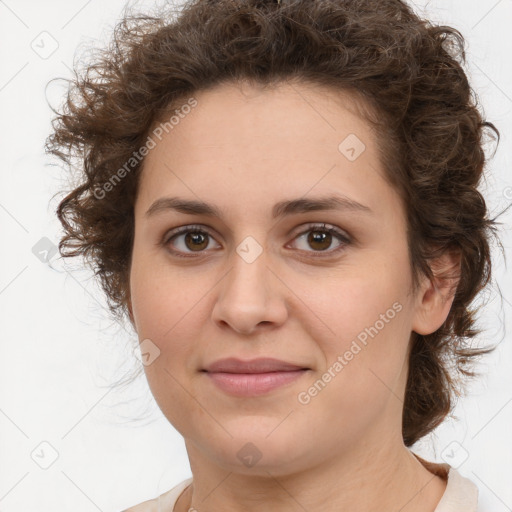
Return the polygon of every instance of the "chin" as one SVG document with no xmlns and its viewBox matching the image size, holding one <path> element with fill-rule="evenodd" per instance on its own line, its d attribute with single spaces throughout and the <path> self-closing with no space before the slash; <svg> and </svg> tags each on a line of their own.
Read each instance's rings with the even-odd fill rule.
<svg viewBox="0 0 512 512">
<path fill-rule="evenodd" d="M 307 468 L 307 462 L 310 458 L 311 437 L 305 438 L 302 443 L 296 432 L 291 432 L 289 428 L 291 423 L 285 426 L 286 420 L 280 425 L 280 420 L 252 416 L 243 419 L 239 418 L 236 427 L 230 423 L 223 424 L 233 437 L 231 438 L 226 435 L 219 437 L 203 439 L 202 444 L 206 442 L 210 445 L 206 449 L 222 468 L 228 471 L 241 474 L 266 477 L 290 474 L 300 469 L 301 461 Z"/>
</svg>

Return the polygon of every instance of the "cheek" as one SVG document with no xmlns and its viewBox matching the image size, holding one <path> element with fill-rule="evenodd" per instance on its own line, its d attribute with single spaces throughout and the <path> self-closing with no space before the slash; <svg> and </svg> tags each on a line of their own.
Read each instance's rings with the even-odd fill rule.
<svg viewBox="0 0 512 512">
<path fill-rule="evenodd" d="M 170 272 L 168 268 L 152 263 L 145 264 L 144 260 L 134 253 L 130 284 L 132 306 L 138 337 L 141 343 L 148 343 L 143 340 L 150 340 L 150 345 L 157 355 L 150 364 L 145 364 L 144 369 L 152 394 L 161 409 L 176 428 L 181 432 L 183 416 L 179 411 L 192 410 L 197 406 L 187 392 L 195 346 L 190 341 L 199 339 L 200 322 L 197 316 L 204 315 L 205 291 L 212 288 L 204 285 L 203 279 L 191 279 L 183 273 Z"/>
<path fill-rule="evenodd" d="M 194 353 L 195 348 L 191 340 L 199 338 L 190 331 L 195 323 L 190 321 L 192 313 L 189 306 L 179 299 L 173 298 L 172 302 L 148 288 L 144 288 L 140 293 L 137 314 L 139 328 L 139 338 L 143 344 L 145 339 L 149 338 L 158 355 L 150 364 L 144 365 L 144 371 L 152 394 L 160 409 L 171 424 L 183 435 L 191 430 L 189 414 L 183 414 L 183 411 L 196 411 L 196 415 L 201 415 L 201 410 L 197 411 L 197 403 L 192 399 L 193 391 L 190 385 L 193 370 L 190 366 Z"/>
<path fill-rule="evenodd" d="M 336 344 L 343 340 L 342 345 L 358 337 L 363 341 L 369 328 L 375 334 L 374 327 L 382 334 L 381 338 L 386 337 L 389 332 L 397 328 L 397 324 L 405 315 L 407 292 L 407 284 L 402 276 L 394 274 L 387 269 L 381 267 L 362 271 L 346 272 L 337 276 L 331 276 L 324 281 L 316 281 L 315 288 L 321 290 L 321 293 L 310 293 L 306 297 L 305 302 L 325 324 L 329 329 L 329 345 Z"/>
<path fill-rule="evenodd" d="M 167 287 L 163 281 L 153 282 L 150 279 L 133 283 L 133 308 L 137 329 L 138 338 L 142 344 L 147 338 L 156 346 L 156 350 L 159 354 L 152 364 L 145 367 L 146 374 L 154 383 L 159 379 L 167 383 L 175 375 L 177 379 L 184 370 L 189 368 L 185 365 L 191 361 L 195 347 L 191 340 L 197 340 L 201 338 L 199 330 L 201 322 L 197 316 L 204 314 L 204 306 L 200 299 L 202 294 L 197 293 L 189 286 L 180 286 L 173 282 L 172 288 Z"/>
<path fill-rule="evenodd" d="M 349 410 L 356 409 L 358 403 L 375 403 L 375 405 L 394 389 L 403 370 L 410 336 L 411 318 L 412 311 L 408 289 L 409 283 L 407 274 L 399 271 L 401 267 L 394 263 L 381 262 L 372 266 L 368 266 L 365 272 L 347 273 L 339 278 L 321 284 L 321 288 L 327 292 L 321 298 L 312 296 L 310 303 L 318 315 L 328 323 L 331 333 L 327 336 L 315 339 L 320 345 L 325 358 L 323 371 L 334 373 L 336 376 L 328 386 L 332 392 L 328 400 L 341 404 Z"/>
<path fill-rule="evenodd" d="M 326 360 L 325 365 L 310 383 L 310 388 L 305 386 L 301 398 L 303 403 L 309 400 L 309 404 L 300 409 L 314 424 L 316 417 L 322 418 L 322 423 L 328 425 L 341 445 L 351 439 L 355 440 L 365 431 L 375 425 L 382 424 L 382 418 L 389 414 L 390 425 L 397 418 L 401 417 L 400 410 L 403 406 L 402 391 L 405 381 L 407 345 L 409 338 L 407 323 L 401 316 L 407 317 L 408 313 L 405 307 L 397 301 L 388 305 L 388 300 L 381 303 L 385 306 L 380 308 L 380 303 L 369 303 L 361 303 L 361 308 L 352 305 L 350 309 L 353 315 L 344 312 L 338 316 L 339 336 L 336 343 L 324 344 L 323 349 Z M 379 316 L 381 312 L 385 316 L 383 321 Z"/>
<path fill-rule="evenodd" d="M 206 274 L 202 277 L 196 274 L 192 280 L 190 276 L 191 268 L 175 269 L 171 270 L 169 263 L 165 263 L 165 258 L 152 258 L 134 253 L 130 282 L 130 290 L 134 317 L 140 339 L 146 338 L 162 340 L 172 336 L 174 332 L 188 328 L 193 328 L 194 324 L 190 319 L 195 315 L 207 291 L 212 288 L 214 283 L 208 285 L 208 279 Z"/>
</svg>

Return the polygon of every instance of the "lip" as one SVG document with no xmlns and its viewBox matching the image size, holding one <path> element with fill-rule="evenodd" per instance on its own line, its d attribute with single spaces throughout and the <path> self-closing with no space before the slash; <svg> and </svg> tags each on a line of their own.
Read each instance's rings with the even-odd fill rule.
<svg viewBox="0 0 512 512">
<path fill-rule="evenodd" d="M 229 358 L 216 361 L 203 370 L 211 381 L 223 392 L 236 396 L 256 396 L 265 394 L 280 387 L 292 383 L 311 369 L 273 358 L 261 358 L 245 361 L 234 358 Z"/>
<path fill-rule="evenodd" d="M 235 373 L 252 374 L 257 373 L 280 372 L 292 371 L 304 369 L 309 369 L 305 367 L 280 360 L 266 357 L 267 358 L 258 358 L 245 361 L 235 358 L 220 359 L 205 368 L 205 371 L 212 373 L 216 373 L 220 372 L 227 373 Z"/>
</svg>

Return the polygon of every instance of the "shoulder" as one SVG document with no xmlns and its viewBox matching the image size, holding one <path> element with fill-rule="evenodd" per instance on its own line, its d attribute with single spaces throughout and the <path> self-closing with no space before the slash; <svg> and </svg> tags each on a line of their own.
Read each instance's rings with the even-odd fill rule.
<svg viewBox="0 0 512 512">
<path fill-rule="evenodd" d="M 468 478 L 463 476 L 453 467 L 446 463 L 436 463 L 427 461 L 415 453 L 411 452 L 429 471 L 446 481 L 446 488 L 434 512 L 479 512 L 479 494 L 478 489 L 474 482 Z"/>
<path fill-rule="evenodd" d="M 185 489 L 189 486 L 192 481 L 192 477 L 191 477 L 181 482 L 168 491 L 157 497 L 140 503 L 124 510 L 121 512 L 158 512 L 164 507 L 169 510 L 172 510 L 178 498 Z"/>
<path fill-rule="evenodd" d="M 469 478 L 462 476 L 455 468 L 450 467 L 449 471 L 447 488 L 443 497 L 440 503 L 442 505 L 448 510 L 464 510 L 470 512 L 476 512 L 478 505 L 478 488 Z"/>
</svg>

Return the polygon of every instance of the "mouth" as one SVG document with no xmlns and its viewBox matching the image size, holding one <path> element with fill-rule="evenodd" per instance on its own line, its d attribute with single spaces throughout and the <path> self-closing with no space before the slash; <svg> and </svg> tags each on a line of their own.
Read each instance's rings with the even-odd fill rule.
<svg viewBox="0 0 512 512">
<path fill-rule="evenodd" d="M 263 395 L 295 381 L 312 369 L 272 358 L 262 358 L 245 361 L 234 358 L 229 358 L 216 361 L 205 369 L 201 370 L 218 389 L 230 395 L 247 397 Z"/>
</svg>

